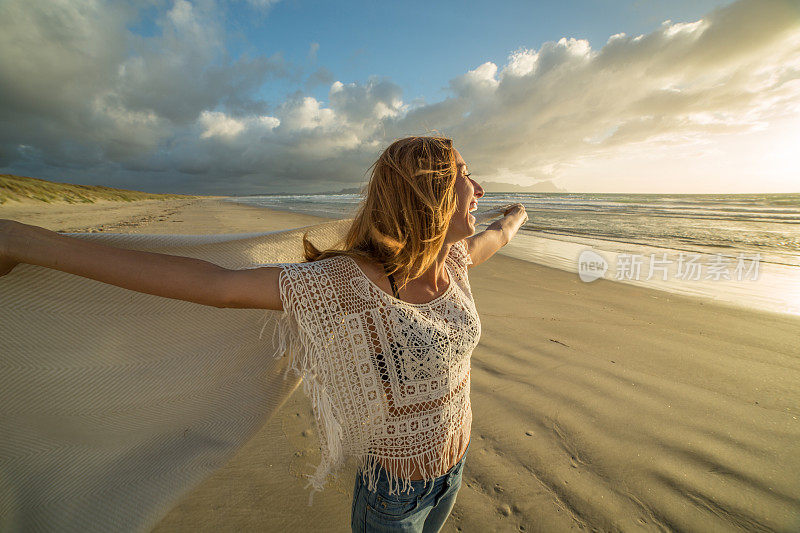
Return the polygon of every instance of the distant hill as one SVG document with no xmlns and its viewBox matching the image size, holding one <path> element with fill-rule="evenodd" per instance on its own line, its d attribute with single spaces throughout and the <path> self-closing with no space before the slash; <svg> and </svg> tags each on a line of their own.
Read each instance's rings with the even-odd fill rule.
<svg viewBox="0 0 800 533">
<path fill-rule="evenodd" d="M 342 189 L 337 193 L 340 194 L 360 194 L 363 188 L 359 187 L 354 187 L 352 188 L 348 188 Z"/>
<path fill-rule="evenodd" d="M 315 194 L 361 194 L 361 187 L 352 187 L 350 188 L 344 188 L 337 191 L 328 191 L 320 193 Z"/>
<path fill-rule="evenodd" d="M 93 203 L 97 200 L 124 201 L 131 201 L 152 199 L 191 198 L 195 196 L 171 194 L 155 194 L 93 185 L 93 186 L 53 182 L 37 178 L 19 176 L 7 174 L 0 174 L 0 205 L 10 201 L 39 201 L 49 203 L 61 202 L 72 203 Z"/>
<path fill-rule="evenodd" d="M 547 180 L 528 186 L 524 186 L 513 184 L 498 182 L 479 182 L 486 192 L 568 192 L 565 190 L 555 185 L 551 180 Z"/>
</svg>

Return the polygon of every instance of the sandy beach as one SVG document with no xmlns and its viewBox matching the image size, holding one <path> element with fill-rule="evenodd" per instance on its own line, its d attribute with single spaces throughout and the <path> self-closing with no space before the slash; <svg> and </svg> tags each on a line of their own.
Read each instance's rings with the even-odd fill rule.
<svg viewBox="0 0 800 533">
<path fill-rule="evenodd" d="M 583 284 L 576 275 L 501 255 L 469 271 L 482 326 L 481 343 L 472 355 L 473 433 L 461 491 L 445 531 L 485 532 L 490 531 L 800 531 L 800 317 L 741 309 L 605 280 Z M 225 466 L 187 494 L 153 531 L 349 531 L 352 478 L 332 479 L 310 508 L 303 474 L 311 472 L 319 458 L 310 405 L 299 388 L 280 412 Z M 67 232 L 208 234 L 270 231 L 313 224 L 325 219 L 224 202 L 217 198 L 78 205 L 32 203 L 0 206 L 0 216 Z"/>
</svg>

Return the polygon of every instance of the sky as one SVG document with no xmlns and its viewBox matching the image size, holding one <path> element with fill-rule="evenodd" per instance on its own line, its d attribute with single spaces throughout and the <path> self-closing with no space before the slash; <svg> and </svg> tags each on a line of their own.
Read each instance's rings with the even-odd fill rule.
<svg viewBox="0 0 800 533">
<path fill-rule="evenodd" d="M 657 193 L 711 193 L 800 192 L 800 11 L 800 0 L 675 0 L 668 2 L 646 0 L 371 2 L 284 0 L 144 0 L 137 2 L 108 2 L 97 0 L 3 0 L 0 4 L 0 172 L 61 181 L 150 191 L 204 194 L 244 194 L 335 191 L 364 184 L 368 167 L 393 140 L 409 135 L 443 134 L 453 139 L 475 180 L 529 185 L 548 181 L 570 192 Z"/>
</svg>

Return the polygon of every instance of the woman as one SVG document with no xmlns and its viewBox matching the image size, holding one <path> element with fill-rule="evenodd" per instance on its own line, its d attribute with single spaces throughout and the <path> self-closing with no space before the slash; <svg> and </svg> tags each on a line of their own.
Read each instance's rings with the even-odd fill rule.
<svg viewBox="0 0 800 533">
<path fill-rule="evenodd" d="M 458 490 L 470 434 L 469 357 L 480 337 L 480 324 L 469 287 L 467 269 L 488 259 L 515 234 L 528 217 L 521 203 L 507 209 L 503 218 L 476 235 L 472 213 L 484 191 L 469 175 L 466 164 L 449 139 L 438 137 L 410 137 L 392 143 L 374 164 L 365 199 L 340 249 L 319 250 L 304 237 L 306 262 L 233 271 L 202 260 L 102 246 L 11 221 L 0 221 L 0 275 L 8 273 L 19 263 L 41 265 L 140 292 L 217 307 L 285 310 L 292 368 L 303 376 L 305 390 L 312 401 L 321 443 L 322 461 L 310 483 L 320 490 L 328 473 L 336 470 L 348 456 L 357 460 L 361 469 L 355 484 L 351 523 L 354 531 L 438 531 L 451 511 Z"/>
</svg>

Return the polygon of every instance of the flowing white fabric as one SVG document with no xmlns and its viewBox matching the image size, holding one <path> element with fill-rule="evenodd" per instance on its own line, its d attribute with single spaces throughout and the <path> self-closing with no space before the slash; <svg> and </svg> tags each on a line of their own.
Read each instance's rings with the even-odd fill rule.
<svg viewBox="0 0 800 533">
<path fill-rule="evenodd" d="M 0 279 L 0 531 L 149 531 L 190 490 L 232 457 L 287 399 L 301 379 L 295 374 L 285 372 L 289 358 L 273 358 L 281 354 L 286 342 L 279 334 L 284 312 L 268 311 L 264 335 L 259 337 L 265 310 L 222 309 L 142 294 L 54 270 L 24 264 Z M 70 234 L 74 236 L 113 246 L 200 258 L 231 269 L 301 261 L 302 255 L 301 235 L 306 231 L 317 246 L 329 247 L 341 239 L 351 220 L 342 220 L 284 232 L 205 236 L 110 234 Z"/>
<path fill-rule="evenodd" d="M 472 417 L 470 402 L 470 356 L 479 340 L 481 329 L 467 275 L 470 258 L 463 240 L 451 245 L 445 265 L 450 281 L 444 293 L 427 303 L 411 304 L 395 298 L 374 284 L 350 256 L 337 256 L 309 263 L 283 265 L 280 280 L 281 296 L 286 313 L 281 338 L 292 339 L 291 366 L 303 379 L 305 392 L 312 401 L 321 444 L 322 461 L 308 484 L 321 491 L 329 472 L 336 472 L 348 457 L 356 458 L 369 490 L 375 490 L 379 464 L 386 466 L 391 493 L 410 490 L 410 479 L 415 472 L 427 481 L 444 474 L 469 441 Z"/>
</svg>

